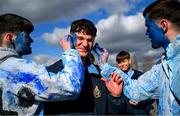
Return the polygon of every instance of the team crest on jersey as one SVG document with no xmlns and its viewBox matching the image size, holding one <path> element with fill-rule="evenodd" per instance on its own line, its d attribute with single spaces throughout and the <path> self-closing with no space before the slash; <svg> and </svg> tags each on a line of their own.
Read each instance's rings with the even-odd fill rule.
<svg viewBox="0 0 180 116">
<path fill-rule="evenodd" d="M 94 91 L 93 92 L 94 97 L 97 98 L 101 97 L 101 91 L 96 84 Z"/>
</svg>

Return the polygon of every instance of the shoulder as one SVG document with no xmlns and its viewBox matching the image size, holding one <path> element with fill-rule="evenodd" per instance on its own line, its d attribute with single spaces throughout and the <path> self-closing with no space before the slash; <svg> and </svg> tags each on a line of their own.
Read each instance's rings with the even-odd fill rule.
<svg viewBox="0 0 180 116">
<path fill-rule="evenodd" d="M 131 78 L 134 79 L 138 79 L 143 73 L 137 70 L 132 69 L 134 70 L 134 73 Z"/>
<path fill-rule="evenodd" d="M 143 74 L 143 72 L 136 70 L 132 69 L 134 70 L 134 74 L 141 75 Z"/>
</svg>

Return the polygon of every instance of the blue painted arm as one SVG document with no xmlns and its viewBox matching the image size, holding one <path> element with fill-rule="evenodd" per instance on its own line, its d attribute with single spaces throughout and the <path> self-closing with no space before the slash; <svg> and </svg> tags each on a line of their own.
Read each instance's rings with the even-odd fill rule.
<svg viewBox="0 0 180 116">
<path fill-rule="evenodd" d="M 158 92 L 159 74 L 159 65 L 155 66 L 149 71 L 145 73 L 138 78 L 138 80 L 134 80 L 132 79 L 126 74 L 118 68 L 116 67 L 114 67 L 108 64 L 104 64 L 106 65 L 101 66 L 101 74 L 105 77 L 109 79 L 112 72 L 118 73 L 120 75 L 124 82 L 124 86 L 123 91 L 126 96 L 130 99 L 134 100 L 138 102 L 149 98 L 154 98 L 158 96 Z"/>
<path fill-rule="evenodd" d="M 6 87 L 6 90 L 15 95 L 18 95 L 18 92 L 24 88 L 29 88 L 32 93 L 35 97 L 36 100 L 41 101 L 47 101 L 45 100 L 51 101 L 58 100 L 75 99 L 79 94 L 80 93 L 84 78 L 84 69 L 83 64 L 79 55 L 77 51 L 73 49 L 68 49 L 62 56 L 62 60 L 64 67 L 65 68 L 57 73 L 58 74 L 52 73 L 48 73 L 44 65 L 39 65 L 34 62 L 27 60 L 15 58 L 10 58 L 4 62 L 1 66 L 1 71 L 1 77 L 3 76 L 4 85 L 2 86 Z"/>
</svg>

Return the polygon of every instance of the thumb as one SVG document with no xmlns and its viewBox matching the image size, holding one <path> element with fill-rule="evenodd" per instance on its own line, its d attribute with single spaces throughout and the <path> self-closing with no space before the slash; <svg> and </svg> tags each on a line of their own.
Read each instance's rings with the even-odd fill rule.
<svg viewBox="0 0 180 116">
<path fill-rule="evenodd" d="M 104 77 L 103 77 L 100 79 L 106 83 L 109 81 Z"/>
</svg>

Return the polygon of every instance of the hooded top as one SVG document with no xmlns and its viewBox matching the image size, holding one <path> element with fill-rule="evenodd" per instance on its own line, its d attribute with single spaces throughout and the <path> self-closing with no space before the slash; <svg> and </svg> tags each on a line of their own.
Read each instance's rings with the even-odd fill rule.
<svg viewBox="0 0 180 116">
<path fill-rule="evenodd" d="M 60 69 L 57 74 L 47 72 L 47 71 L 44 65 L 40 65 L 30 60 L 26 60 L 19 57 L 17 53 L 13 49 L 7 48 L 0 48 L 0 99 L 0 106 L 2 110 L 1 114 L 9 115 L 10 113 L 21 115 L 33 115 L 38 114 L 41 109 L 42 109 L 41 105 L 41 101 L 60 101 L 64 100 L 75 99 L 79 94 L 84 78 L 84 70 L 81 58 L 76 50 L 70 49 L 63 53 L 62 60 L 64 67 L 61 71 Z"/>
</svg>

